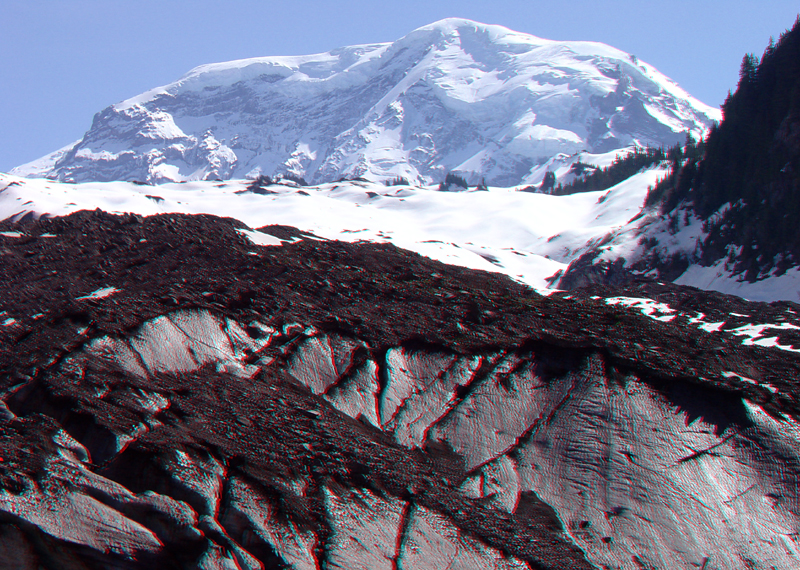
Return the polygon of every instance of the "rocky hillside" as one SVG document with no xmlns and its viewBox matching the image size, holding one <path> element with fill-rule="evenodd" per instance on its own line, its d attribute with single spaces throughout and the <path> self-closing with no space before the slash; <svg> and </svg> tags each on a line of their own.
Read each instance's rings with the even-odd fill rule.
<svg viewBox="0 0 800 570">
<path fill-rule="evenodd" d="M 549 167 L 545 164 L 555 156 L 586 151 L 601 153 L 636 145 L 672 145 L 688 132 L 701 137 L 720 113 L 696 100 L 648 64 L 606 45 L 589 42 L 555 42 L 468 20 L 448 19 L 421 28 L 392 43 L 343 47 L 323 54 L 291 57 L 266 57 L 200 66 L 173 83 L 152 90 L 98 112 L 85 136 L 72 145 L 13 171 L 17 174 L 74 182 L 124 180 L 155 182 L 293 175 L 314 184 L 361 176 L 380 181 L 401 177 L 415 184 L 439 183 L 450 170 L 462 174 L 471 185 L 485 181 L 498 187 L 541 182 Z"/>
<path fill-rule="evenodd" d="M 723 104 L 724 120 L 710 131 L 706 140 L 670 150 L 670 173 L 651 189 L 646 210 L 628 225 L 608 236 L 602 245 L 587 250 L 584 257 L 567 270 L 560 286 L 569 287 L 595 281 L 615 282 L 626 278 L 626 272 L 745 295 L 755 299 L 796 299 L 799 285 L 800 235 L 797 231 L 797 220 L 800 215 L 800 21 L 774 42 L 770 42 L 761 59 L 749 54 L 743 59 L 738 87 Z"/>
<path fill-rule="evenodd" d="M 84 211 L 61 218 L 0 224 L 4 278 L 0 284 L 0 432 L 0 565 L 22 568 L 563 568 L 798 567 L 798 476 L 800 308 L 792 303 L 761 304 L 693 289 L 643 282 L 615 290 L 596 288 L 577 294 L 540 295 L 502 276 L 448 266 L 384 244 L 352 244 L 323 240 L 281 225 L 253 232 L 231 219 L 174 214 L 146 217 Z"/>
</svg>

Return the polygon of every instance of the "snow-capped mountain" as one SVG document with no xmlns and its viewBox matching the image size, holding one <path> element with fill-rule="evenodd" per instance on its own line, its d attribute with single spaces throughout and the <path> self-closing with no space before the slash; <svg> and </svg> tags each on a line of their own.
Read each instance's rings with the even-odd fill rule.
<svg viewBox="0 0 800 570">
<path fill-rule="evenodd" d="M 421 28 L 392 43 L 350 46 L 320 54 L 292 57 L 265 57 L 199 66 L 175 82 L 108 107 L 96 115 L 88 132 L 77 143 L 14 170 L 15 174 L 71 181 L 137 180 L 150 182 L 242 178 L 258 175 L 292 174 L 319 183 L 346 177 L 366 177 L 377 180 L 402 177 L 414 183 L 439 182 L 449 170 L 463 174 L 471 184 L 484 180 L 498 186 L 540 182 L 554 156 L 582 152 L 605 152 L 634 145 L 670 145 L 683 140 L 687 131 L 698 137 L 720 116 L 719 111 L 700 103 L 651 66 L 622 51 L 599 43 L 548 41 L 502 27 L 449 18 Z"/>
</svg>

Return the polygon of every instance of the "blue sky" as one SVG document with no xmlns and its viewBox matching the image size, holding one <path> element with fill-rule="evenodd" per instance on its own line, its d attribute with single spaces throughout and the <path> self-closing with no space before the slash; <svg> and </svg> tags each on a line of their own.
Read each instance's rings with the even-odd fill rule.
<svg viewBox="0 0 800 570">
<path fill-rule="evenodd" d="M 469 18 L 550 39 L 601 41 L 628 52 L 656 67 L 701 101 L 717 107 L 737 82 L 739 65 L 745 52 L 762 53 L 771 35 L 776 37 L 793 24 L 800 7 L 796 0 L 747 1 L 743 0 L 564 0 L 503 0 L 483 1 L 461 0 L 350 0 L 346 2 L 311 0 L 280 1 L 221 0 L 3 0 L 0 4 L 0 172 L 35 159 L 80 138 L 91 125 L 92 115 L 105 107 L 156 86 L 173 81 L 198 64 L 257 56 L 315 53 L 350 44 L 392 41 L 421 26 L 446 17 Z"/>
</svg>

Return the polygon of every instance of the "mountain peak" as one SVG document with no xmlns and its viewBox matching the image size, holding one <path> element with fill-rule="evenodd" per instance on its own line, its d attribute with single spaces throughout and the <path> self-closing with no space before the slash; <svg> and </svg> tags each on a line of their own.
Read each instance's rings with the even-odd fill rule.
<svg viewBox="0 0 800 570">
<path fill-rule="evenodd" d="M 317 55 L 260 57 L 198 66 L 173 83 L 146 92 L 101 111 L 84 137 L 68 150 L 15 169 L 13 173 L 72 181 L 139 180 L 154 182 L 291 174 L 316 183 L 347 177 L 365 177 L 378 180 L 400 178 L 419 184 L 437 183 L 449 172 L 458 172 L 473 184 L 482 180 L 502 186 L 539 183 L 545 172 L 543 167 L 556 155 L 621 150 L 631 146 L 670 145 L 683 141 L 687 131 L 699 138 L 720 114 L 691 97 L 655 69 L 612 47 L 590 42 L 556 42 L 465 19 L 451 18 L 423 26 L 392 43 L 347 46 Z"/>
<path fill-rule="evenodd" d="M 464 30 L 468 32 L 473 32 L 477 31 L 486 32 L 490 32 L 497 35 L 505 35 L 512 34 L 526 36 L 528 34 L 521 34 L 503 26 L 483 23 L 468 19 L 452 17 L 450 18 L 445 18 L 418 28 L 411 33 L 413 34 L 422 31 L 438 31 L 447 35 L 457 34 Z M 534 36 L 527 36 L 532 38 Z"/>
</svg>

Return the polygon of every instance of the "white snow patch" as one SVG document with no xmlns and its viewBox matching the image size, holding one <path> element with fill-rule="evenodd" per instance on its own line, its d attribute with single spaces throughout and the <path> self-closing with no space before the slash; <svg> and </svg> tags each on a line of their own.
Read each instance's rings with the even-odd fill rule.
<svg viewBox="0 0 800 570">
<path fill-rule="evenodd" d="M 682 568 L 712 563 L 719 568 L 743 567 L 748 559 L 781 569 L 800 565 L 800 552 L 795 535 L 798 499 L 800 427 L 788 417 L 777 421 L 755 405 L 745 403 L 754 423 L 737 426 L 717 425 L 682 408 L 645 383 L 630 375 L 623 383 L 607 380 L 601 360 L 589 358 L 584 368 L 556 380 L 542 381 L 535 376 L 535 355 L 528 361 L 508 356 L 462 400 L 441 404 L 452 386 L 463 385 L 465 373 L 473 367 L 437 353 L 405 355 L 397 350 L 391 358 L 389 388 L 395 383 L 384 407 L 385 429 L 406 445 L 442 440 L 465 458 L 466 469 L 476 469 L 462 485 L 462 492 L 512 511 L 525 491 L 532 491 L 555 509 L 569 535 L 598 567 L 628 568 L 635 556 L 648 567 Z M 445 520 L 432 544 L 426 523 L 439 517 L 414 506 L 401 560 L 411 567 L 445 567 L 470 549 L 455 545 Z M 460 562 L 470 568 L 482 568 L 488 558 Z M 729 370 L 723 374 L 749 383 L 755 380 Z M 377 561 L 376 546 L 367 546 L 365 555 Z M 460 366 L 459 381 L 445 380 Z M 440 393 L 426 400 L 425 391 Z M 639 299 L 629 305 L 640 310 Z M 402 418 L 420 418 L 410 423 Z"/>
<path fill-rule="evenodd" d="M 725 324 L 724 320 L 723 322 L 709 323 L 705 323 L 701 324 L 698 328 L 705 331 L 710 333 L 714 332 L 718 332 L 722 330 L 722 328 Z"/>
<path fill-rule="evenodd" d="M 378 368 L 373 360 L 369 360 L 347 379 L 333 387 L 330 391 L 325 394 L 325 398 L 338 410 L 356 419 L 362 417 L 375 427 L 381 427 L 379 404 L 380 382 L 378 376 Z"/>
<path fill-rule="evenodd" d="M 361 489 L 336 491 L 329 487 L 324 487 L 324 499 L 332 529 L 332 533 L 328 545 L 328 563 L 334 568 L 346 568 L 354 570 L 395 570 L 393 562 L 396 552 L 404 504 L 401 500 L 389 497 L 380 498 L 366 489 Z"/>
<path fill-rule="evenodd" d="M 798 301 L 798 291 L 800 291 L 800 266 L 787 270 L 782 276 L 771 276 L 753 283 L 743 280 L 741 275 L 734 275 L 726 266 L 726 259 L 724 258 L 713 265 L 704 267 L 695 264 L 690 266 L 674 283 L 681 285 L 686 285 L 743 297 L 748 300 L 770 302 L 780 300 Z"/>
<path fill-rule="evenodd" d="M 302 530 L 291 517 L 279 516 L 276 507 L 268 498 L 238 477 L 232 477 L 228 482 L 228 492 L 230 499 L 230 507 L 247 518 L 248 522 L 259 536 L 275 548 L 278 554 L 295 570 L 318 570 L 318 566 L 314 553 L 317 542 L 317 538 L 311 530 Z"/>
<path fill-rule="evenodd" d="M 613 306 L 618 304 L 627 307 L 640 310 L 643 315 L 653 318 L 655 320 L 663 322 L 669 322 L 676 318 L 677 314 L 669 315 L 676 311 L 665 304 L 649 299 L 643 298 L 621 297 L 606 298 L 606 303 Z"/>
<path fill-rule="evenodd" d="M 111 286 L 95 290 L 95 291 L 84 296 L 78 297 L 77 296 L 76 300 L 82 300 L 97 299 L 106 298 L 120 291 L 120 290 L 115 287 Z"/>
<path fill-rule="evenodd" d="M 209 364 L 215 365 L 217 370 L 244 378 L 250 378 L 258 371 L 258 367 L 244 362 L 249 355 L 267 346 L 274 336 L 274 329 L 262 325 L 262 333 L 267 333 L 259 339 L 252 339 L 239 324 L 229 319 L 218 317 L 205 310 L 180 311 L 145 322 L 128 338 L 102 337 L 91 341 L 76 359 L 89 358 L 111 368 L 118 368 L 142 378 L 158 373 L 190 372 Z"/>
<path fill-rule="evenodd" d="M 697 324 L 702 323 L 704 318 L 705 318 L 705 314 L 703 313 L 698 312 L 696 317 L 693 317 L 689 318 L 689 324 Z"/>
<path fill-rule="evenodd" d="M 723 371 L 722 376 L 726 378 L 735 378 L 743 382 L 753 385 L 760 386 L 765 388 L 774 394 L 777 393 L 777 388 L 771 384 L 762 384 L 752 379 L 737 373 L 730 371 Z"/>
<path fill-rule="evenodd" d="M 402 546 L 400 557 L 403 568 L 411 568 L 419 570 L 459 569 L 470 570 L 530 570 L 529 566 L 523 562 L 512 557 L 506 558 L 501 552 L 478 541 L 457 529 L 445 516 L 423 507 L 414 507 L 408 531 L 408 538 Z"/>
<path fill-rule="evenodd" d="M 287 370 L 303 384 L 310 388 L 314 394 L 321 394 L 325 392 L 340 379 L 348 367 L 357 348 L 364 345 L 358 342 L 343 338 L 322 335 L 307 339 L 296 349 L 289 362 Z"/>
<path fill-rule="evenodd" d="M 392 391 L 396 391 L 397 385 L 410 376 L 411 383 L 410 390 L 406 390 L 402 403 L 394 413 L 394 417 L 387 428 L 394 433 L 395 439 L 403 445 L 420 447 L 424 445 L 428 430 L 432 424 L 444 416 L 455 406 L 457 391 L 472 380 L 475 372 L 485 359 L 480 357 L 464 358 L 457 358 L 453 355 L 430 353 L 418 353 L 406 361 L 408 365 L 406 371 L 390 369 L 389 380 Z M 385 393 L 386 400 L 392 397 L 388 389 Z"/>
<path fill-rule="evenodd" d="M 247 237 L 253 244 L 263 246 L 281 246 L 285 242 L 271 235 L 255 230 L 250 230 L 238 229 L 237 231 Z"/>
<path fill-rule="evenodd" d="M 453 450 L 464 456 L 466 469 L 471 470 L 495 458 L 512 448 L 517 440 L 541 414 L 542 401 L 539 396 L 544 386 L 543 381 L 527 366 L 517 369 L 520 364 L 519 358 L 511 356 L 501 361 L 490 377 L 479 385 L 444 418 L 429 429 L 428 440 L 446 441 Z"/>
<path fill-rule="evenodd" d="M 800 327 L 789 323 L 782 323 L 780 324 L 751 324 L 724 331 L 736 336 L 746 336 L 742 343 L 747 346 L 757 346 L 777 348 L 786 351 L 800 353 L 800 349 L 797 349 L 790 345 L 783 345 L 779 344 L 777 336 L 769 337 L 763 336 L 765 330 L 800 330 Z"/>
<path fill-rule="evenodd" d="M 51 460 L 48 470 L 53 478 L 45 490 L 34 484 L 21 494 L 14 494 L 5 489 L 0 490 L 0 510 L 16 516 L 38 527 L 50 536 L 77 544 L 85 545 L 103 552 L 109 552 L 124 556 L 130 559 L 142 552 L 156 553 L 164 546 L 152 531 L 135 521 L 128 518 L 118 510 L 83 491 L 82 486 L 100 488 L 101 493 L 123 502 L 133 502 L 134 496 L 121 486 L 86 470 L 75 461 L 72 452 Z"/>
<path fill-rule="evenodd" d="M 514 512 L 518 504 L 520 493 L 520 486 L 519 475 L 514 460 L 504 455 L 488 463 L 481 468 L 480 472 L 467 479 L 461 489 L 470 497 L 490 499 L 492 504 L 508 512 Z"/>
</svg>

